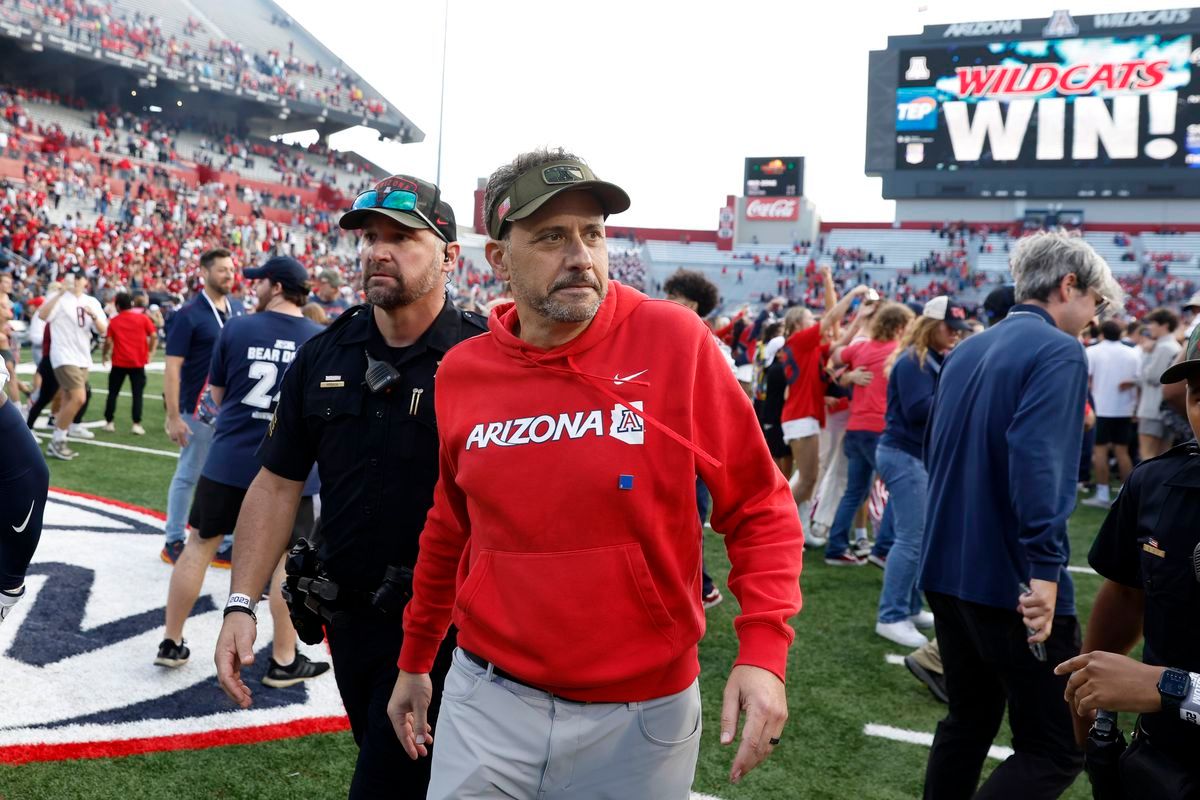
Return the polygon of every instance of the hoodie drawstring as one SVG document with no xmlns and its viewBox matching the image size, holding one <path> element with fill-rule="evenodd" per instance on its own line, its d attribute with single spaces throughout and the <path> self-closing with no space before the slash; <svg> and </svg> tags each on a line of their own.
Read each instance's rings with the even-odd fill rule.
<svg viewBox="0 0 1200 800">
<path fill-rule="evenodd" d="M 628 407 L 629 402 L 610 389 L 607 385 L 609 378 L 589 373 L 578 368 L 570 356 L 566 356 L 566 361 L 570 369 L 552 366 L 532 357 L 524 349 L 519 349 L 521 356 L 534 366 L 551 371 L 589 379 L 610 399 L 620 405 Z M 691 451 L 714 468 L 721 468 L 722 462 L 711 455 L 701 447 L 675 431 L 643 409 L 640 414 L 644 420 L 678 443 Z M 648 387 L 650 382 L 643 380 L 630 380 L 622 382 Z"/>
</svg>

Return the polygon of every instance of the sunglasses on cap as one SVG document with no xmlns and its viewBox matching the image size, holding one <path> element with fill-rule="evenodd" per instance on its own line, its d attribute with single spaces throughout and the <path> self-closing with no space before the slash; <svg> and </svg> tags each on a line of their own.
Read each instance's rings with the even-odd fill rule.
<svg viewBox="0 0 1200 800">
<path fill-rule="evenodd" d="M 418 207 L 418 197 L 416 193 L 408 190 L 400 189 L 390 189 L 382 192 L 372 189 L 360 194 L 356 197 L 350 210 L 377 209 L 384 209 L 410 213 L 422 220 L 439 238 L 448 243 L 448 238 Z"/>
</svg>

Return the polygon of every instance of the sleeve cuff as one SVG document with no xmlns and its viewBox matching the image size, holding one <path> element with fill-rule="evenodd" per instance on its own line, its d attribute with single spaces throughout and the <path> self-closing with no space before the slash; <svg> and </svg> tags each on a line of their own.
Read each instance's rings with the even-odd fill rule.
<svg viewBox="0 0 1200 800">
<path fill-rule="evenodd" d="M 412 674 L 426 674 L 431 673 L 442 639 L 422 636 L 406 631 L 397 663 L 399 669 Z"/>
<path fill-rule="evenodd" d="M 734 666 L 743 664 L 757 667 L 770 671 L 782 681 L 786 681 L 787 652 L 793 637 L 789 633 L 766 624 L 752 623 L 742 626 L 737 632 L 739 643 L 739 652 Z"/>
<path fill-rule="evenodd" d="M 1039 563 L 1035 562 L 1030 564 L 1030 575 L 1032 579 L 1048 581 L 1057 583 L 1060 579 L 1063 565 L 1059 563 Z"/>
</svg>

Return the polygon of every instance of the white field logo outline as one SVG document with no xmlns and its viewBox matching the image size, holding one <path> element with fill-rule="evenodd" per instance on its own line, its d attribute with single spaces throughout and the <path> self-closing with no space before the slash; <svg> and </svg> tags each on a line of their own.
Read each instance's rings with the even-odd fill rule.
<svg viewBox="0 0 1200 800">
<path fill-rule="evenodd" d="M 210 569 L 206 574 L 198 609 L 188 620 L 184 632 L 192 657 L 187 665 L 173 670 L 154 666 L 153 660 L 162 635 L 162 612 L 172 569 L 160 560 L 163 521 L 155 515 L 92 498 L 52 490 L 46 508 L 42 536 L 26 581 L 26 594 L 0 626 L 0 673 L 3 677 L 4 702 L 0 704 L 0 762 L 8 761 L 6 748 L 109 743 L 118 751 L 123 740 L 163 737 L 163 747 L 146 746 L 136 752 L 168 748 L 172 737 L 273 726 L 298 726 L 255 738 L 264 739 L 303 733 L 303 725 L 345 716 L 332 674 L 302 684 L 304 691 L 266 701 L 274 690 L 252 681 L 256 705 L 247 710 L 237 709 L 216 686 L 213 653 L 229 585 L 229 571 Z M 29 642 L 87 638 L 104 625 L 138 630 L 135 635 L 90 643 L 57 660 L 49 660 Z M 264 668 L 272 634 L 269 608 L 265 602 L 260 604 L 255 667 Z M 175 697 L 182 698 L 177 712 L 138 718 L 138 708 L 170 709 Z M 316 660 L 330 660 L 325 646 L 298 645 L 302 652 Z M 70 597 L 70 608 L 49 605 L 52 597 Z M 85 721 L 104 716 L 134 717 L 120 722 Z M 65 572 L 77 580 L 62 581 Z"/>
</svg>

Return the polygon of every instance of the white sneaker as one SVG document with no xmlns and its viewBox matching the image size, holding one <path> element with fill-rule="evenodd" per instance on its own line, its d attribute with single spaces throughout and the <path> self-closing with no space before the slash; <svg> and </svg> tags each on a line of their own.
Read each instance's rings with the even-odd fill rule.
<svg viewBox="0 0 1200 800">
<path fill-rule="evenodd" d="M 892 623 L 877 622 L 875 629 L 876 634 L 893 642 L 909 648 L 917 648 L 928 644 L 927 638 L 918 631 L 911 620 L 907 619 Z"/>
<path fill-rule="evenodd" d="M 23 584 L 17 591 L 11 592 L 0 590 L 0 623 L 4 620 L 18 601 L 25 595 L 25 588 Z"/>
<path fill-rule="evenodd" d="M 112 422 L 107 422 L 103 427 L 103 431 L 107 433 L 115 433 L 116 431 L 115 424 Z"/>
<path fill-rule="evenodd" d="M 94 433 L 80 424 L 72 423 L 68 429 L 68 436 L 80 439 L 90 440 L 96 438 Z"/>
<path fill-rule="evenodd" d="M 135 435 L 145 435 L 146 431 L 141 424 L 136 423 L 131 427 L 131 432 Z"/>
<path fill-rule="evenodd" d="M 77 457 L 78 453 L 70 448 L 65 440 L 58 442 L 51 440 L 47 449 L 47 454 L 58 459 L 68 461 Z"/>
<path fill-rule="evenodd" d="M 828 530 L 825 526 L 814 523 L 804 528 L 804 548 L 824 548 L 828 541 Z"/>
<path fill-rule="evenodd" d="M 916 614 L 910 615 L 909 619 L 918 630 L 930 630 L 934 628 L 934 616 L 931 611 L 923 610 Z"/>
</svg>

